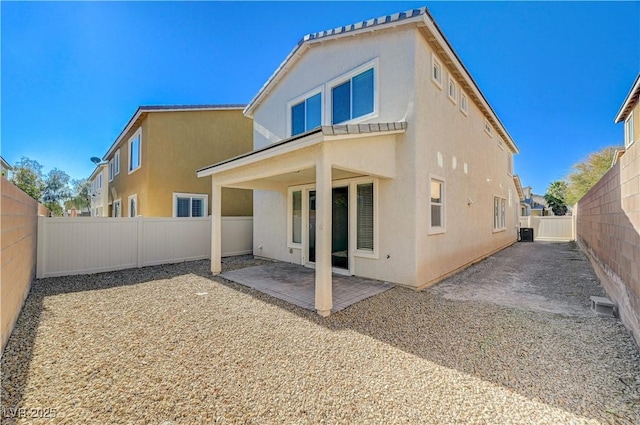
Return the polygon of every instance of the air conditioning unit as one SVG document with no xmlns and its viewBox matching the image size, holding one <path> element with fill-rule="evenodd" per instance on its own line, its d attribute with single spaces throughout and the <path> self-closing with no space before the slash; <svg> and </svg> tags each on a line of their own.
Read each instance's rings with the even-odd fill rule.
<svg viewBox="0 0 640 425">
<path fill-rule="evenodd" d="M 534 240 L 534 229 L 532 228 L 520 228 L 520 241 L 523 242 L 533 242 Z"/>
</svg>

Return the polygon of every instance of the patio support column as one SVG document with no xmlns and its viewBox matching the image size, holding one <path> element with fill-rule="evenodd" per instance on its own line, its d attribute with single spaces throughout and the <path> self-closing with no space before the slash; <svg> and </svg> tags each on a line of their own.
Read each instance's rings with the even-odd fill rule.
<svg viewBox="0 0 640 425">
<path fill-rule="evenodd" d="M 316 163 L 316 207 L 315 274 L 315 306 L 317 313 L 324 317 L 329 316 L 332 306 L 332 273 L 331 258 L 332 236 L 332 175 L 331 164 L 323 154 Z"/>
<path fill-rule="evenodd" d="M 212 178 L 211 217 L 211 272 L 216 275 L 221 273 L 221 206 L 222 198 L 221 194 L 222 190 L 221 186 L 216 184 L 214 178 Z"/>
</svg>

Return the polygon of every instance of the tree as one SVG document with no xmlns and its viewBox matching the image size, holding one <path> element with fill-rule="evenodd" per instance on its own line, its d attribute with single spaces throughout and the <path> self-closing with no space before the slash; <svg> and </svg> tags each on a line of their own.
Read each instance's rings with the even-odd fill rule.
<svg viewBox="0 0 640 425">
<path fill-rule="evenodd" d="M 45 184 L 42 172 L 42 166 L 36 160 L 32 160 L 26 157 L 22 157 L 14 166 L 11 181 L 19 188 L 38 202 L 41 202 L 43 194 L 45 188 Z"/>
<path fill-rule="evenodd" d="M 566 200 L 568 204 L 572 205 L 578 202 L 604 175 L 610 168 L 616 149 L 615 147 L 608 147 L 591 154 L 588 158 L 573 166 L 571 171 L 567 178 L 568 182 L 566 193 Z"/>
<path fill-rule="evenodd" d="M 73 189 L 72 193 L 72 197 L 65 204 L 65 208 L 69 209 L 74 208 L 80 211 L 89 210 L 91 203 L 91 182 L 87 179 L 81 179 L 77 180 L 73 179 L 72 182 Z"/>
<path fill-rule="evenodd" d="M 547 202 L 548 206 L 552 209 L 553 213 L 558 216 L 562 216 L 566 215 L 568 209 L 565 200 L 565 196 L 568 184 L 564 181 L 555 181 L 550 184 L 544 197 Z"/>
<path fill-rule="evenodd" d="M 45 204 L 51 211 L 55 215 L 61 215 L 63 211 L 62 207 L 62 203 L 70 198 L 71 198 L 71 191 L 69 187 L 70 180 L 70 176 L 65 172 L 54 167 L 48 174 L 45 183 L 45 187 L 42 198 Z"/>
</svg>

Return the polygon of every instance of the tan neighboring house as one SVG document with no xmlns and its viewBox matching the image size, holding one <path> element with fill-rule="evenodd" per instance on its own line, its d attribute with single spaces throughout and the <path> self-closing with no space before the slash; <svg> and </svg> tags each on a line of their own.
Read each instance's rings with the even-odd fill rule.
<svg viewBox="0 0 640 425">
<path fill-rule="evenodd" d="M 196 177 L 195 170 L 213 162 L 218 162 L 250 151 L 252 146 L 252 121 L 243 115 L 244 105 L 198 105 L 194 106 L 143 106 L 138 109 L 104 156 L 103 161 L 91 176 L 93 194 L 92 199 L 92 215 L 115 217 L 207 217 L 211 209 L 211 183 Z M 253 199 L 251 191 L 231 188 L 222 192 L 225 205 L 222 211 L 223 216 L 252 216 Z"/>
<path fill-rule="evenodd" d="M 9 176 L 9 172 L 13 170 L 13 168 L 5 159 L 0 156 L 0 167 L 1 175 L 7 179 L 11 176 Z"/>
<path fill-rule="evenodd" d="M 197 170 L 200 177 L 210 177 L 216 194 L 227 188 L 254 189 L 254 255 L 310 266 L 315 269 L 315 308 L 320 315 L 328 315 L 332 308 L 332 272 L 378 279 L 422 289 L 516 241 L 519 199 L 513 176 L 513 155 L 519 152 L 516 144 L 425 7 L 304 36 L 243 112 L 253 120 L 253 152 Z M 225 201 L 214 204 L 212 211 L 212 273 L 221 273 L 220 220 Z"/>
</svg>

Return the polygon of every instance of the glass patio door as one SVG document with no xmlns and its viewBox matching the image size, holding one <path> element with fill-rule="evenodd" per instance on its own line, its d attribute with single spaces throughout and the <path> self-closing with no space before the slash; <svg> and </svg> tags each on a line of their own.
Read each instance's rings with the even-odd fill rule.
<svg viewBox="0 0 640 425">
<path fill-rule="evenodd" d="M 332 263 L 332 267 L 347 269 L 349 268 L 348 257 L 349 248 L 348 244 L 349 234 L 349 190 L 347 185 L 343 187 L 336 187 L 332 189 L 332 250 L 331 255 Z M 316 217 L 316 191 L 309 191 L 309 235 L 308 258 L 310 262 L 315 262 Z"/>
</svg>

